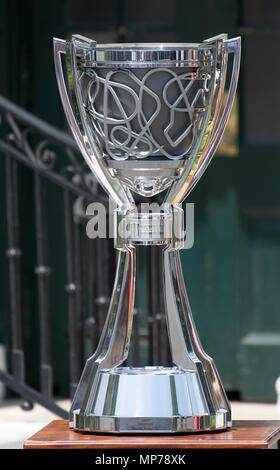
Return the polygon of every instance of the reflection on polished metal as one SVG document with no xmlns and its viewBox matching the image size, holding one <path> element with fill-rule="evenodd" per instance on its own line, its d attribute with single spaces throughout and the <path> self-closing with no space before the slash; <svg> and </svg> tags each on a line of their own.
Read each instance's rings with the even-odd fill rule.
<svg viewBox="0 0 280 470">
<path fill-rule="evenodd" d="M 204 394 L 200 394 L 200 378 L 194 370 L 187 370 L 177 367 L 149 367 L 137 368 L 119 367 L 114 369 L 100 370 L 94 402 L 90 414 L 77 413 L 75 422 L 78 429 L 93 429 L 97 431 L 116 432 L 125 432 L 129 430 L 139 432 L 171 431 L 178 432 L 187 430 L 192 432 L 215 428 L 225 428 L 227 424 L 227 414 L 225 409 L 218 410 L 214 413 L 210 414 Z"/>
<path fill-rule="evenodd" d="M 87 361 L 70 410 L 70 426 L 77 430 L 93 432 L 162 432 L 166 433 L 207 431 L 231 427 L 231 412 L 227 398 L 212 359 L 204 352 L 196 332 L 184 284 L 179 254 L 184 242 L 182 203 L 204 172 L 218 146 L 227 122 L 234 98 L 238 79 L 240 58 L 240 38 L 229 39 L 223 34 L 198 44 L 102 44 L 75 34 L 70 41 L 54 39 L 55 66 L 61 98 L 69 124 L 85 159 L 103 187 L 116 203 L 115 218 L 115 245 L 119 253 L 114 289 L 102 336 L 96 351 Z M 135 290 L 135 246 L 140 245 L 163 245 L 165 308 L 173 367 L 122 367 L 128 354 L 132 327 Z M 166 190 L 163 209 L 159 211 L 139 212 L 132 193 L 136 193 L 139 198 L 151 197 Z M 221 109 L 229 53 L 234 54 L 226 106 Z M 63 54 L 66 58 L 65 70 L 63 66 Z"/>
</svg>

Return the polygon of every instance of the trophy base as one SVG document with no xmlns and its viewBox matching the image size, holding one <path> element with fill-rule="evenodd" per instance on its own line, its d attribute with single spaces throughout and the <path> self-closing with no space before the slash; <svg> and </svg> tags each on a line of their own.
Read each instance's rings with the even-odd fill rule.
<svg viewBox="0 0 280 470">
<path fill-rule="evenodd" d="M 115 369 L 100 371 L 97 386 L 92 405 L 90 411 L 78 409 L 73 411 L 73 429 L 79 431 L 109 433 L 180 433 L 225 430 L 231 425 L 229 411 L 222 408 L 210 412 L 211 404 L 207 403 L 207 391 L 203 389 L 197 370 L 188 370 L 177 367 L 146 367 L 140 368 L 120 367 Z"/>
</svg>

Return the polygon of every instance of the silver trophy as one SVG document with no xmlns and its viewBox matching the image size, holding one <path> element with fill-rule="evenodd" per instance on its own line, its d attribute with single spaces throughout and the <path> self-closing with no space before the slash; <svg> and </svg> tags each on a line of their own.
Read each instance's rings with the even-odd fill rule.
<svg viewBox="0 0 280 470">
<path fill-rule="evenodd" d="M 118 251 L 118 262 L 113 292 L 104 328 L 97 350 L 87 361 L 72 403 L 69 419 L 69 426 L 78 431 L 120 433 L 170 433 L 221 430 L 231 426 L 231 412 L 229 403 L 212 359 L 204 352 L 195 328 L 184 284 L 179 254 L 184 242 L 184 232 L 182 204 L 206 169 L 219 143 L 228 120 L 235 95 L 240 65 L 240 38 L 228 39 L 225 33 L 196 44 L 98 44 L 93 40 L 75 34 L 69 41 L 54 38 L 54 49 L 56 73 L 63 106 L 71 129 L 87 164 L 115 204 L 115 246 Z M 128 355 L 132 326 L 135 291 L 135 251 L 137 245 L 161 245 L 163 249 L 163 283 L 167 325 L 173 366 L 124 367 L 123 363 Z M 139 211 L 139 203 L 164 191 L 164 200 L 159 211 Z M 222 107 L 228 59 L 232 52 L 233 58 L 226 105 Z"/>
</svg>

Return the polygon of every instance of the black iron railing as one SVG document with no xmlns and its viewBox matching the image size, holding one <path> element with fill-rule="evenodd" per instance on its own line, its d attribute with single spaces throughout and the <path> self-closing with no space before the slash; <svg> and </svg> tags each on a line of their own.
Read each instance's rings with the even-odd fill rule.
<svg viewBox="0 0 280 470">
<path fill-rule="evenodd" d="M 76 144 L 69 136 L 23 110 L 4 98 L 0 96 L 1 127 L 0 150 L 6 161 L 6 219 L 8 234 L 8 247 L 6 251 L 9 261 L 10 315 L 10 341 L 11 347 L 9 372 L 0 371 L 0 380 L 29 402 L 37 402 L 62 417 L 66 417 L 68 412 L 56 405 L 53 396 L 53 363 L 51 351 L 50 292 L 49 280 L 53 268 L 49 265 L 48 248 L 48 222 L 46 202 L 46 185 L 49 180 L 64 192 L 64 209 L 65 219 L 61 224 L 65 232 L 65 243 L 67 271 L 67 282 L 65 289 L 68 295 L 69 372 L 70 382 L 69 397 L 73 396 L 84 361 L 84 337 L 91 334 L 94 348 L 99 332 L 96 320 L 103 305 L 93 304 L 96 297 L 103 298 L 103 304 L 107 307 L 110 290 L 111 279 L 106 270 L 98 273 L 100 277 L 95 293 L 92 292 L 96 272 L 95 247 L 93 242 L 85 237 L 85 216 L 84 207 L 91 201 L 102 200 L 102 196 L 98 193 L 96 181 L 88 171 L 80 157 Z M 21 165 L 29 167 L 33 174 L 35 215 L 35 227 L 29 227 L 35 232 L 36 248 L 36 264 L 34 268 L 37 278 L 37 288 L 39 326 L 40 386 L 38 391 L 25 382 L 25 354 L 23 342 L 23 317 L 21 259 L 24 255 L 24 247 L 20 245 L 20 203 L 18 191 L 18 174 L 21 170 Z M 90 257 L 89 268 L 90 281 L 87 294 L 90 300 L 86 314 L 84 306 L 84 289 L 86 284 L 82 267 L 86 248 Z M 99 251 L 99 260 L 104 266 L 108 260 L 101 260 L 102 253 L 108 258 L 108 250 L 113 251 L 107 240 L 100 240 L 102 247 Z M 93 335 L 88 330 L 94 330 Z"/>
<path fill-rule="evenodd" d="M 58 230 L 64 230 L 66 270 L 65 301 L 67 305 L 67 314 L 69 386 L 69 397 L 73 398 L 85 361 L 85 339 L 90 342 L 92 351 L 96 348 L 105 318 L 113 284 L 115 252 L 112 240 L 99 238 L 92 240 L 87 237 L 85 227 L 87 220 L 84 209 L 92 201 L 101 201 L 106 205 L 109 199 L 100 192 L 97 182 L 86 166 L 73 139 L 64 133 L 46 123 L 0 96 L 1 131 L 0 136 L 0 151 L 6 162 L 6 218 L 8 246 L 6 252 L 9 262 L 9 310 L 10 333 L 9 372 L 0 370 L 0 380 L 22 397 L 31 405 L 35 401 L 65 419 L 69 414 L 55 403 L 53 392 L 53 371 L 55 360 L 52 351 L 52 332 L 50 314 L 50 280 L 53 268 L 50 264 L 48 249 L 49 243 L 49 221 L 46 195 L 49 182 L 53 183 L 63 195 L 63 211 L 64 217 Z M 31 177 L 34 188 L 34 227 L 27 228 L 35 234 L 36 263 L 33 268 L 37 277 L 37 312 L 39 327 L 39 386 L 29 385 L 26 380 L 26 353 L 23 340 L 24 322 L 22 292 L 22 277 L 21 262 L 25 254 L 25 247 L 21 245 L 20 233 L 21 227 L 19 185 L 19 175 L 23 165 L 31 170 Z M 161 270 L 161 254 L 154 247 L 147 251 L 148 271 L 148 283 L 152 287 L 147 303 L 149 313 L 146 320 L 147 334 L 140 331 L 137 313 L 135 317 L 132 340 L 133 362 L 137 366 L 140 361 L 140 344 L 144 337 L 148 350 L 147 356 L 150 365 L 168 362 L 169 358 L 163 309 L 162 290 L 158 284 Z M 136 314 L 139 309 L 136 302 Z"/>
</svg>

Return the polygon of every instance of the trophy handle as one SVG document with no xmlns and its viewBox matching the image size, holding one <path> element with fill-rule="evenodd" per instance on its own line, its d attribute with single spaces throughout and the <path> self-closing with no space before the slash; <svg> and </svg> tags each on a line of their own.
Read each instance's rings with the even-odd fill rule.
<svg viewBox="0 0 280 470">
<path fill-rule="evenodd" d="M 93 146 L 86 137 L 82 127 L 80 127 L 73 109 L 76 103 L 71 102 L 75 98 L 74 93 L 70 100 L 69 95 L 64 76 L 62 61 L 62 54 L 66 55 L 66 41 L 54 37 L 54 58 L 56 75 L 61 99 L 66 117 L 81 152 L 89 167 L 95 175 L 103 188 L 112 198 L 118 206 L 124 210 L 130 210 L 134 208 L 134 201 L 128 190 L 124 188 L 122 184 L 117 179 L 112 177 L 108 171 L 104 166 L 102 162 L 102 154 L 97 145 Z M 76 38 L 82 39 L 79 35 Z"/>
<path fill-rule="evenodd" d="M 196 173 L 185 197 L 189 194 L 204 172 L 209 164 L 219 144 L 228 121 L 232 108 L 236 92 L 238 80 L 240 66 L 241 48 L 241 37 L 236 37 L 238 38 L 228 39 L 224 42 L 227 44 L 228 50 L 228 54 L 234 54 L 231 78 L 229 86 L 227 100 L 224 108 L 222 112 L 218 123 L 213 136 L 210 140 L 210 144 L 208 148 L 207 154 L 204 156 L 202 164 L 199 167 Z M 206 42 L 211 41 L 211 38 Z"/>
<path fill-rule="evenodd" d="M 131 336 L 134 307 L 135 289 L 135 280 L 136 266 L 135 247 L 126 245 L 119 251 L 118 263 L 113 291 L 110 305 L 100 341 L 95 352 L 87 361 L 71 405 L 70 416 L 70 426 L 73 426 L 74 414 L 74 410 L 79 410 L 79 414 L 86 415 L 90 414 L 99 377 L 100 370 L 109 369 L 119 366 L 126 360 L 128 354 Z"/>
<path fill-rule="evenodd" d="M 232 107 L 236 91 L 238 80 L 240 66 L 241 48 L 241 37 L 229 39 L 223 34 L 216 37 L 205 40 L 204 43 L 209 43 L 216 42 L 217 46 L 217 53 L 221 55 L 220 61 L 222 61 L 220 82 L 217 93 L 216 106 L 213 102 L 212 105 L 215 108 L 211 125 L 211 130 L 207 138 L 206 144 L 202 144 L 203 148 L 202 152 L 197 149 L 197 155 L 191 160 L 189 165 L 185 168 L 184 172 L 186 176 L 182 175 L 178 183 L 171 186 L 170 190 L 166 197 L 165 202 L 175 205 L 180 205 L 192 190 L 203 174 L 210 162 L 219 144 L 228 121 Z M 220 114 L 220 110 L 225 82 L 227 61 L 227 55 L 232 53 L 234 54 L 232 70 L 227 99 L 225 106 Z M 227 49 L 226 53 L 223 48 Z"/>
</svg>

